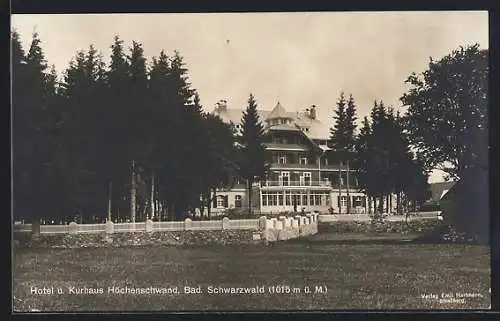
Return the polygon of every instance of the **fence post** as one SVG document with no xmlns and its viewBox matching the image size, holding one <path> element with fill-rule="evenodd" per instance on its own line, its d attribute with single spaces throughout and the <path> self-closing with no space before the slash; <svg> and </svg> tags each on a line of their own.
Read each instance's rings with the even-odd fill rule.
<svg viewBox="0 0 500 321">
<path fill-rule="evenodd" d="M 145 227 L 146 232 L 152 232 L 153 230 L 153 221 L 151 219 L 147 219 L 149 220 L 146 220 Z"/>
<path fill-rule="evenodd" d="M 228 217 L 224 217 L 222 220 L 222 229 L 225 230 L 230 228 L 230 219 Z"/>
<path fill-rule="evenodd" d="M 266 216 L 261 216 L 259 219 L 259 227 L 261 230 L 265 230 L 266 228 L 267 219 Z"/>
<path fill-rule="evenodd" d="M 184 222 L 184 228 L 185 230 L 189 230 L 191 229 L 192 221 L 190 218 L 186 218 Z"/>
<path fill-rule="evenodd" d="M 106 223 L 106 232 L 107 234 L 111 234 L 114 233 L 114 223 L 110 220 L 109 219 Z"/>
<path fill-rule="evenodd" d="M 40 234 L 40 222 L 38 220 L 34 220 L 32 223 L 32 235 L 35 236 L 39 236 Z"/>
<path fill-rule="evenodd" d="M 282 216 L 281 215 L 280 220 L 282 223 L 284 229 L 290 227 L 291 227 L 291 225 L 289 219 L 284 216 Z"/>
<path fill-rule="evenodd" d="M 75 222 L 70 222 L 68 226 L 69 234 L 77 234 L 78 232 L 78 224 Z"/>
</svg>

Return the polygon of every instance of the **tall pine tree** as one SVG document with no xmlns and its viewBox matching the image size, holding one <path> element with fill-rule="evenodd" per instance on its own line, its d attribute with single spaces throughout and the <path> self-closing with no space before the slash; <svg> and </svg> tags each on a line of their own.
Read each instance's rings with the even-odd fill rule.
<svg viewBox="0 0 500 321">
<path fill-rule="evenodd" d="M 347 200 L 347 213 L 350 213 L 351 203 L 349 192 L 350 186 L 350 162 L 352 162 L 354 156 L 356 120 L 356 108 L 353 96 L 350 94 L 348 101 L 345 100 L 344 92 L 341 93 L 334 110 L 334 127 L 330 129 L 332 146 L 334 150 L 333 153 L 337 155 L 338 157 L 346 167 L 346 178 Z M 339 176 L 342 177 L 341 170 L 339 167 Z M 341 210 L 339 202 L 339 213 Z M 341 191 L 341 188 L 339 184 L 339 191 Z M 339 192 L 339 198 L 341 197 Z"/>
<path fill-rule="evenodd" d="M 241 177 L 246 180 L 248 193 L 248 209 L 250 214 L 252 214 L 252 195 L 254 182 L 258 182 L 263 179 L 264 179 L 268 170 L 267 157 L 263 141 L 264 128 L 257 114 L 257 103 L 252 93 L 250 94 L 247 107 L 243 114 L 242 123 L 242 132 L 239 138 L 240 147 L 239 152 L 239 172 Z"/>
</svg>

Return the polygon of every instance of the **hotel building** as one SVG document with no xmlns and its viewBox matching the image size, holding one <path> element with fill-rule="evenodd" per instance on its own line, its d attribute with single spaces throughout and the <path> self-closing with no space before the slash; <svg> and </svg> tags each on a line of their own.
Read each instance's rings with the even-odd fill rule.
<svg viewBox="0 0 500 321">
<path fill-rule="evenodd" d="M 347 205 L 350 201 L 350 213 L 367 213 L 367 200 L 365 194 L 360 191 L 355 170 L 346 166 L 329 147 L 330 128 L 319 120 L 317 116 L 317 107 L 313 106 L 301 112 L 289 112 L 278 102 L 272 110 L 257 110 L 261 122 L 264 127 L 265 146 L 270 164 L 270 172 L 265 180 L 254 184 L 252 201 L 254 213 L 268 214 L 298 211 L 317 211 L 321 213 L 327 213 L 331 210 L 335 213 L 347 213 Z M 213 214 L 224 213 L 228 210 L 239 211 L 244 211 L 248 203 L 244 182 L 237 181 L 233 186 L 217 190 L 213 203 Z M 222 100 L 217 104 L 213 113 L 221 118 L 224 122 L 233 124 L 237 131 L 241 131 L 241 120 L 243 116 L 244 109 L 228 109 L 226 101 Z"/>
</svg>

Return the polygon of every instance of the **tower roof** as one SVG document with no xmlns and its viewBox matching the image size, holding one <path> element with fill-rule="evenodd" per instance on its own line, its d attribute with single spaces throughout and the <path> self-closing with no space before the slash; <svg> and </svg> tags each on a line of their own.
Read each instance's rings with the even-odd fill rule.
<svg viewBox="0 0 500 321">
<path fill-rule="evenodd" d="M 274 108 L 271 112 L 267 117 L 266 120 L 275 119 L 294 119 L 290 117 L 287 112 L 281 105 L 279 101 L 278 102 Z"/>
</svg>

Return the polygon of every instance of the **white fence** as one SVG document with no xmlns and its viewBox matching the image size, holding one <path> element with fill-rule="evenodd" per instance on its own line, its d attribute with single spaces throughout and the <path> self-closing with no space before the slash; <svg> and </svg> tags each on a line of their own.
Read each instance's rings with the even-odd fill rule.
<svg viewBox="0 0 500 321">
<path fill-rule="evenodd" d="M 408 213 L 408 216 L 404 215 L 387 215 L 383 216 L 383 220 L 391 222 L 396 222 L 407 221 L 405 220 L 411 221 L 429 219 L 439 220 L 442 219 L 441 212 L 439 211 L 432 212 L 412 212 Z M 372 216 L 368 214 L 335 214 L 333 215 L 319 215 L 318 221 L 321 222 L 351 221 L 370 221 L 372 218 Z"/>
<path fill-rule="evenodd" d="M 52 234 L 69 233 L 69 225 L 41 225 L 40 228 L 40 233 L 43 234 Z"/>
<path fill-rule="evenodd" d="M 170 222 L 153 222 L 153 231 L 179 231 L 184 230 L 185 222 L 183 221 L 172 221 Z"/>
<path fill-rule="evenodd" d="M 248 229 L 254 229 L 259 227 L 259 219 L 242 219 L 238 220 L 231 220 L 229 221 L 229 225 L 227 229 L 237 230 Z"/>
<path fill-rule="evenodd" d="M 136 232 L 177 231 L 182 231 L 191 230 L 195 231 L 210 230 L 252 230 L 262 228 L 264 224 L 268 228 L 274 228 L 277 221 L 279 226 L 290 226 L 293 222 L 293 218 L 279 219 L 266 219 L 264 222 L 259 219 L 242 219 L 232 220 L 225 217 L 221 220 L 201 221 L 194 221 L 187 219 L 183 221 L 157 222 L 152 221 L 131 223 L 114 223 L 110 222 L 102 224 L 77 224 L 73 222 L 67 225 L 40 225 L 39 234 L 94 233 L 115 233 Z M 302 219 L 306 220 L 310 220 L 307 224 L 315 222 L 356 221 L 369 221 L 373 218 L 367 214 L 347 214 L 325 215 L 310 214 Z M 412 221 L 426 219 L 442 219 L 438 210 L 437 212 L 414 213 L 409 213 L 408 220 Z M 32 224 L 15 224 L 13 228 L 14 232 L 33 232 L 33 228 Z M 384 217 L 384 221 L 399 222 L 407 220 L 406 216 L 389 215 Z M 299 225 L 303 224 L 297 215 Z"/>
<path fill-rule="evenodd" d="M 220 220 L 202 221 L 192 221 L 190 218 L 183 221 L 160 222 L 146 221 L 148 222 L 125 223 L 114 223 L 110 222 L 102 224 L 77 224 L 73 222 L 67 225 L 40 225 L 39 234 L 60 234 L 71 233 L 75 234 L 84 233 L 117 233 L 136 232 L 179 231 L 191 230 L 195 231 L 208 230 L 238 230 L 259 229 L 259 219 L 247 219 L 231 220 L 226 217 Z M 14 224 L 14 232 L 33 232 L 33 228 L 32 224 Z"/>
<path fill-rule="evenodd" d="M 144 222 L 137 222 L 133 223 L 113 223 L 114 232 L 140 232 L 145 231 L 146 227 L 146 223 Z M 104 231 L 106 231 L 106 224 L 103 224 L 105 227 Z"/>
</svg>

